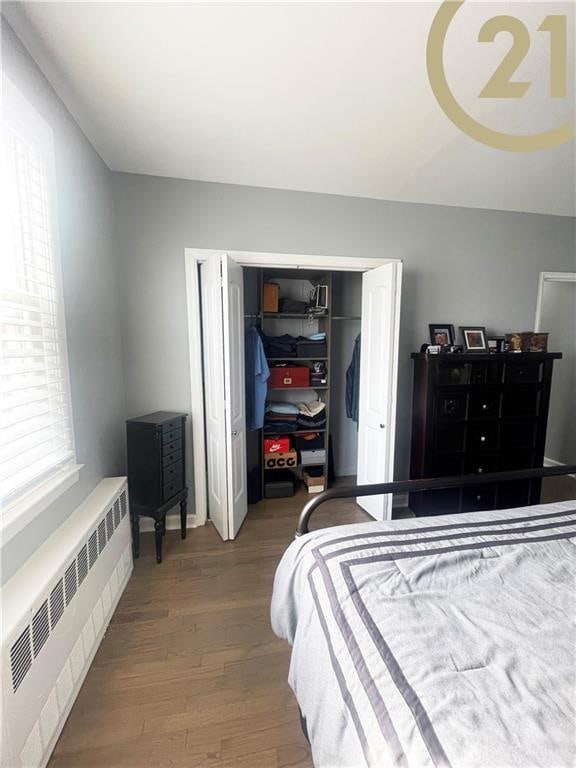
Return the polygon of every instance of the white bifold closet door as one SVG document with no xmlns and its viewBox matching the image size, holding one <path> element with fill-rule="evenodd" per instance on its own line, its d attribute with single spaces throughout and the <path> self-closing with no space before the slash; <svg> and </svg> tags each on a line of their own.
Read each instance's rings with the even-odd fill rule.
<svg viewBox="0 0 576 768">
<path fill-rule="evenodd" d="M 244 338 L 243 278 L 242 267 L 227 255 L 207 259 L 201 266 L 201 278 L 206 439 L 208 500 L 209 515 L 223 541 L 235 538 L 247 513 Z"/>
<path fill-rule="evenodd" d="M 393 481 L 399 330 L 402 263 L 394 262 L 363 273 L 361 325 L 361 344 L 357 484 L 373 484 Z M 377 520 L 392 519 L 392 495 L 357 497 L 357 503 Z"/>
</svg>

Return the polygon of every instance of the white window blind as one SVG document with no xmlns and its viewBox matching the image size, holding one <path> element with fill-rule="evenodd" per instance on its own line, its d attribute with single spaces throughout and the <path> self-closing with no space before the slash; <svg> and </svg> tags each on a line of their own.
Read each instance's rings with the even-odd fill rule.
<svg viewBox="0 0 576 768">
<path fill-rule="evenodd" d="M 1 447 L 0 484 L 3 507 L 9 508 L 41 483 L 75 462 L 66 353 L 66 342 L 52 214 L 55 201 L 51 199 L 53 163 L 51 133 L 38 113 L 10 85 L 2 122 L 2 254 L 0 270 L 0 415 Z"/>
</svg>

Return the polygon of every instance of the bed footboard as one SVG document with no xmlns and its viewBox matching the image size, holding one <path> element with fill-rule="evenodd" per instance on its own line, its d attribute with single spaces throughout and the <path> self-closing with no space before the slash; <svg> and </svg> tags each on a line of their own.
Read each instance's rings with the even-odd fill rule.
<svg viewBox="0 0 576 768">
<path fill-rule="evenodd" d="M 397 481 L 379 484 L 357 485 L 331 489 L 316 496 L 305 505 L 300 515 L 295 536 L 298 537 L 309 532 L 309 522 L 312 515 L 319 506 L 334 499 L 351 498 L 398 493 L 408 493 L 498 482 L 537 479 L 545 477 L 576 474 L 576 465 L 564 465 L 560 466 L 536 468 L 490 473 L 482 475 L 475 474 L 413 480 Z"/>
</svg>

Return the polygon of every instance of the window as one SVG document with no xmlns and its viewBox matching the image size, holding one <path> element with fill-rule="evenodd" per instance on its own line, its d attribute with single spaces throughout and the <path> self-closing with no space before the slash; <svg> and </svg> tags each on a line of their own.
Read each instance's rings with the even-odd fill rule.
<svg viewBox="0 0 576 768">
<path fill-rule="evenodd" d="M 51 129 L 8 80 L 4 79 L 4 106 L 2 120 L 2 232 L 0 272 L 0 347 L 2 367 L 0 371 L 0 406 L 1 454 L 0 475 L 3 523 L 23 510 L 30 495 L 50 481 L 63 478 L 67 470 L 76 469 L 67 363 L 66 342 L 55 228 L 53 224 L 53 150 Z"/>
</svg>

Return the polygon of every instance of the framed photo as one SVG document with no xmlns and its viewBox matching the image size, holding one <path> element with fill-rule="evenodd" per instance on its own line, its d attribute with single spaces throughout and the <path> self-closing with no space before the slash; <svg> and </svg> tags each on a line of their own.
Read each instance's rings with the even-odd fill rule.
<svg viewBox="0 0 576 768">
<path fill-rule="evenodd" d="M 487 342 L 490 353 L 500 353 L 504 351 L 505 338 L 502 336 L 495 336 L 488 338 Z"/>
<path fill-rule="evenodd" d="M 453 346 L 455 342 L 454 339 L 454 326 L 450 324 L 429 324 L 430 344 L 435 346 L 438 345 L 443 347 L 446 346 Z"/>
<path fill-rule="evenodd" d="M 463 338 L 465 350 L 467 352 L 476 352 L 483 353 L 488 352 L 488 347 L 485 327 L 461 327 L 461 331 Z"/>
</svg>

